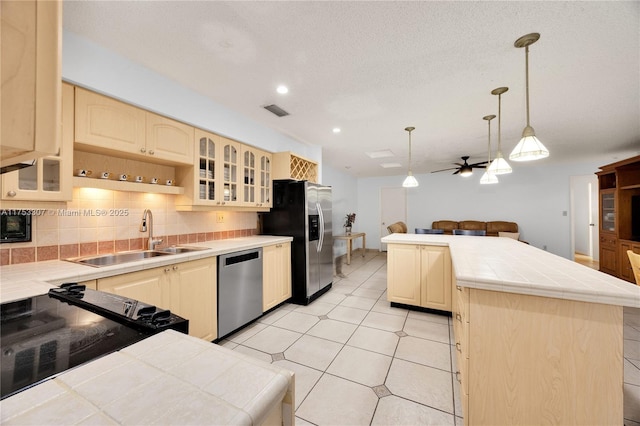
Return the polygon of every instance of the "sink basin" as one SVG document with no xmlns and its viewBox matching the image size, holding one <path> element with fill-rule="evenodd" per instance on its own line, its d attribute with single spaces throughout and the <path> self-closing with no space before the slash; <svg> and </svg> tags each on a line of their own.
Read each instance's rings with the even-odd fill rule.
<svg viewBox="0 0 640 426">
<path fill-rule="evenodd" d="M 115 265 L 130 262 L 161 256 L 175 254 L 170 252 L 160 251 L 142 250 L 144 251 L 134 251 L 111 254 L 83 257 L 66 259 L 68 261 L 96 267 Z"/>
<path fill-rule="evenodd" d="M 196 251 L 204 250 L 208 249 L 204 247 L 182 246 L 170 246 L 172 247 L 167 247 L 159 249 L 157 250 L 165 253 L 176 254 L 186 253 Z"/>
</svg>

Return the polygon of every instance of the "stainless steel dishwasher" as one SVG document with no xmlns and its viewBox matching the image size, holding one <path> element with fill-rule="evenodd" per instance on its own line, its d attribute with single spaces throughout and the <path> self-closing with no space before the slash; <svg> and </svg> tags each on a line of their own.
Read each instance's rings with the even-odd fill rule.
<svg viewBox="0 0 640 426">
<path fill-rule="evenodd" d="M 218 256 L 218 340 L 252 321 L 262 315 L 263 301 L 263 257 L 262 248 L 246 250 Z"/>
</svg>

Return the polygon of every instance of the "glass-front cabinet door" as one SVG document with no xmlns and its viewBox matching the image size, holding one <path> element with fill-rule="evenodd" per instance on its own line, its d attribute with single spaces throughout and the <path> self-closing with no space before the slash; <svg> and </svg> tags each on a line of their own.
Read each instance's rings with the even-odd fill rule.
<svg viewBox="0 0 640 426">
<path fill-rule="evenodd" d="M 198 200 L 198 204 L 204 205 L 213 204 L 218 200 L 218 194 L 216 191 L 216 186 L 217 178 L 216 174 L 217 156 L 217 148 L 219 144 L 219 139 L 214 135 L 208 134 L 204 133 L 198 135 L 198 152 L 197 161 L 198 169 L 196 172 L 197 185 L 195 190 L 194 199 Z"/>
<path fill-rule="evenodd" d="M 615 232 L 616 228 L 616 224 L 615 220 L 616 216 L 615 211 L 615 190 L 604 190 L 600 192 L 601 200 L 601 204 L 600 202 L 601 210 L 600 214 L 601 220 L 601 230 L 607 232 Z"/>
<path fill-rule="evenodd" d="M 243 147 L 243 189 L 242 204 L 249 206 L 256 206 L 256 186 L 258 182 L 256 178 L 257 172 L 257 161 L 255 152 L 250 147 Z"/>
<path fill-rule="evenodd" d="M 241 144 L 237 142 L 221 137 L 221 156 L 222 178 L 219 187 L 221 187 L 221 205 L 237 204 L 239 202 L 238 193 L 240 184 L 239 179 L 239 172 L 241 156 Z"/>
<path fill-rule="evenodd" d="M 259 155 L 259 187 L 258 202 L 260 207 L 272 207 L 272 197 L 271 199 L 272 183 L 271 169 L 272 163 L 272 154 L 265 152 L 261 152 Z"/>
</svg>

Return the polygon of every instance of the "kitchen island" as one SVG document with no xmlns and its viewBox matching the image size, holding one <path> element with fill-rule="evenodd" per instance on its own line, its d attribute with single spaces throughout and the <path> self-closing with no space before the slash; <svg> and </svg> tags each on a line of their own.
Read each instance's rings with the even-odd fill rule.
<svg viewBox="0 0 640 426">
<path fill-rule="evenodd" d="M 388 245 L 388 297 L 391 302 L 399 295 L 407 301 L 416 300 L 419 307 L 423 300 L 422 294 L 434 282 L 429 273 L 430 265 L 436 265 L 437 270 L 446 269 L 446 256 L 442 255 L 432 262 L 428 256 L 414 255 L 420 271 L 405 272 L 409 250 L 445 251 L 450 257 L 449 307 L 453 315 L 457 366 L 465 424 L 482 425 L 511 424 L 623 424 L 623 306 L 640 307 L 640 287 L 599 272 L 517 241 L 506 238 L 415 234 L 392 234 L 381 240 Z M 417 276 L 413 289 L 405 286 L 406 276 Z M 447 278 L 446 271 L 435 274 L 439 285 Z M 435 292 L 446 301 L 446 291 Z"/>
</svg>

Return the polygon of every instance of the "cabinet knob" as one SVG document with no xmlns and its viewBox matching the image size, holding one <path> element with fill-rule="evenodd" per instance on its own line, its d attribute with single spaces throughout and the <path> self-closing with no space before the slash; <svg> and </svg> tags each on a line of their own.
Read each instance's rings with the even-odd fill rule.
<svg viewBox="0 0 640 426">
<path fill-rule="evenodd" d="M 154 150 L 150 150 L 149 153 L 150 155 L 154 155 Z"/>
<path fill-rule="evenodd" d="M 458 291 L 462 291 L 462 287 L 457 285 L 456 284 L 456 288 Z"/>
<path fill-rule="evenodd" d="M 461 382 L 460 375 L 460 371 L 456 371 L 456 379 L 460 384 Z"/>
<path fill-rule="evenodd" d="M 174 265 L 172 269 L 175 271 L 179 270 L 178 269 L 178 266 Z"/>
<path fill-rule="evenodd" d="M 462 321 L 462 319 L 460 314 L 458 313 L 456 313 L 456 320 L 460 321 L 461 323 Z"/>
<path fill-rule="evenodd" d="M 456 348 L 458 352 L 461 352 L 461 345 L 458 341 L 456 344 Z"/>
<path fill-rule="evenodd" d="M 140 151 L 143 153 L 144 153 L 146 152 L 146 148 L 142 147 L 141 149 L 140 147 Z"/>
<path fill-rule="evenodd" d="M 7 195 L 10 197 L 15 197 L 17 195 L 16 191 L 12 190 L 11 190 L 7 192 Z"/>
<path fill-rule="evenodd" d="M 165 267 L 164 272 L 168 272 L 172 269 L 169 268 L 166 268 Z"/>
</svg>

